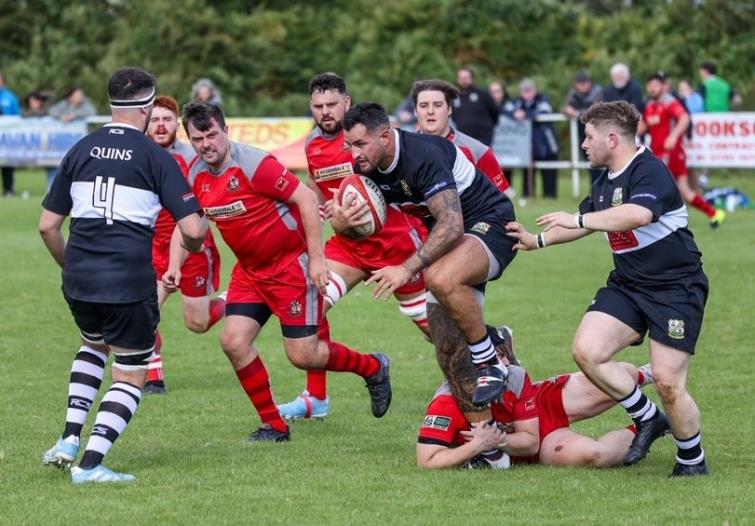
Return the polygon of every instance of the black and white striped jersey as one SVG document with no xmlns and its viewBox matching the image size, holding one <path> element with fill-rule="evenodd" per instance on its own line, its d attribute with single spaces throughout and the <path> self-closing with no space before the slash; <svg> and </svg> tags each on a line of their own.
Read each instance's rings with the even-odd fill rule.
<svg viewBox="0 0 755 526">
<path fill-rule="evenodd" d="M 113 122 L 85 137 L 70 150 L 61 163 L 58 175 L 43 203 L 44 209 L 63 215 L 71 215 L 70 233 L 66 247 L 63 274 L 63 291 L 69 298 L 96 303 L 132 303 L 149 297 L 155 290 L 155 275 L 151 262 L 154 224 L 162 207 L 166 207 L 177 221 L 201 210 L 178 165 L 170 154 L 132 126 Z"/>
<path fill-rule="evenodd" d="M 591 193 L 580 205 L 580 213 L 604 210 L 625 203 L 640 205 L 653 212 L 653 221 L 648 225 L 625 232 L 610 232 L 606 234 L 613 254 L 615 269 L 612 273 L 612 278 L 642 285 L 655 284 L 677 280 L 698 272 L 702 267 L 701 254 L 688 227 L 688 212 L 673 178 L 666 165 L 648 150 L 642 146 L 626 167 L 614 173 L 605 170 L 595 182 Z"/>
<path fill-rule="evenodd" d="M 504 223 L 515 220 L 513 205 L 505 195 L 497 189 L 483 173 L 479 171 L 459 148 L 446 138 L 394 129 L 396 144 L 396 154 L 392 164 L 385 172 L 378 170 L 366 175 L 377 183 L 388 202 L 396 204 L 407 213 L 430 219 L 426 204 L 426 200 L 442 190 L 456 189 L 459 195 L 465 227 L 468 228 L 482 220 L 496 218 Z"/>
</svg>

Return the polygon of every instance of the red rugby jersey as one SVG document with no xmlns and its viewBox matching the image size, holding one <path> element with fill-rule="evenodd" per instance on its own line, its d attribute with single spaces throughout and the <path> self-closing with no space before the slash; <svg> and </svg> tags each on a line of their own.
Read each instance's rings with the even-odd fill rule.
<svg viewBox="0 0 755 526">
<path fill-rule="evenodd" d="M 453 142 L 478 169 L 491 180 L 498 190 L 503 192 L 509 188 L 510 184 L 504 174 L 492 149 L 476 139 L 452 128 L 446 138 Z"/>
<path fill-rule="evenodd" d="M 333 194 L 331 190 L 337 190 L 344 178 L 354 174 L 354 166 L 351 153 L 345 147 L 345 137 L 343 129 L 334 135 L 327 135 L 317 126 L 307 139 L 305 146 L 305 152 L 307 159 L 310 177 L 314 180 L 326 200 L 332 199 Z"/>
<path fill-rule="evenodd" d="M 651 99 L 647 103 L 643 114 L 643 118 L 648 128 L 648 132 L 651 138 L 651 148 L 656 155 L 660 155 L 671 152 L 675 152 L 683 148 L 683 137 L 679 138 L 674 149 L 668 152 L 663 146 L 664 142 L 669 136 L 673 127 L 682 115 L 686 113 L 682 103 L 670 94 L 665 94 L 656 101 Z"/>
<path fill-rule="evenodd" d="M 189 172 L 189 181 L 199 202 L 208 218 L 215 222 L 223 238 L 237 257 L 239 263 L 252 273 L 262 278 L 277 274 L 307 249 L 298 208 L 286 203 L 300 183 L 297 177 L 292 174 L 272 155 L 254 147 L 232 142 L 230 163 L 219 173 L 213 173 L 209 166 L 199 158 Z"/>
<path fill-rule="evenodd" d="M 155 226 L 155 231 L 153 242 L 153 247 L 159 247 L 163 250 L 168 250 L 172 235 L 175 229 L 176 223 L 172 216 L 167 209 L 163 208 L 158 215 Z M 192 147 L 188 144 L 177 140 L 168 150 L 180 167 L 184 177 L 188 177 L 190 168 L 196 159 L 196 154 Z M 215 246 L 214 239 L 210 230 L 208 230 L 205 240 L 205 246 Z"/>
</svg>

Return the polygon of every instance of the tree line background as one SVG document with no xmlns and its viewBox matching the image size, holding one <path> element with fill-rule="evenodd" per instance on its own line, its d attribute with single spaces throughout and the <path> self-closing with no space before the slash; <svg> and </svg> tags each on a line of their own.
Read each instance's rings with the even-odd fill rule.
<svg viewBox="0 0 755 526">
<path fill-rule="evenodd" d="M 530 76 L 560 106 L 578 69 L 587 69 L 602 85 L 607 82 L 610 65 L 620 60 L 630 65 L 634 77 L 642 82 L 646 75 L 660 67 L 676 79 L 687 76 L 697 85 L 697 66 L 707 59 L 719 64 L 719 74 L 733 84 L 751 109 L 755 104 L 755 3 L 750 1 L 697 0 L 606 0 L 572 1 L 542 0 L 362 0 L 258 1 L 80 0 L 0 0 L 0 70 L 5 73 L 6 84 L 20 96 L 34 89 L 52 89 L 59 98 L 71 85 L 81 85 L 103 114 L 106 110 L 105 81 L 117 67 L 136 64 L 157 74 L 161 93 L 172 94 L 182 103 L 188 100 L 193 82 L 202 76 L 212 79 L 220 89 L 229 116 L 302 115 L 307 111 L 307 81 L 316 73 L 333 70 L 345 76 L 355 100 L 378 100 L 392 109 L 407 95 L 411 83 L 418 78 L 436 77 L 454 80 L 457 66 L 470 64 L 476 68 L 480 86 L 496 79 L 505 81 L 511 94 L 522 77 Z"/>
</svg>

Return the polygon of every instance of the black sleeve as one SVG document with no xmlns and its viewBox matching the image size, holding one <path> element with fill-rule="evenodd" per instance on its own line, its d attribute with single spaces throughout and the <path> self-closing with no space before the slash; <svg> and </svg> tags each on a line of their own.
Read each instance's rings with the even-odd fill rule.
<svg viewBox="0 0 755 526">
<path fill-rule="evenodd" d="M 58 172 L 54 180 L 48 193 L 43 200 L 42 205 L 45 209 L 58 214 L 67 216 L 71 211 L 73 204 L 71 194 L 72 176 L 70 168 L 71 164 L 69 155 L 66 155 L 58 168 Z"/>
<path fill-rule="evenodd" d="M 666 166 L 659 161 L 655 163 L 647 162 L 637 167 L 632 176 L 629 187 L 628 203 L 642 206 L 650 210 L 653 214 L 653 221 L 655 221 L 666 212 L 682 206 L 679 191 L 671 174 L 667 172 Z"/>
<path fill-rule="evenodd" d="M 592 197 L 592 193 L 586 197 L 579 203 L 578 210 L 580 214 L 584 214 L 595 211 L 593 204 Z"/>
<path fill-rule="evenodd" d="M 454 176 L 452 171 L 453 167 L 453 161 L 449 160 L 449 156 L 444 152 L 435 152 L 427 151 L 425 158 L 412 173 L 413 175 L 413 186 L 422 194 L 424 199 L 427 200 L 437 193 L 441 191 L 457 188 Z"/>
<path fill-rule="evenodd" d="M 200 213 L 201 209 L 194 194 L 183 175 L 178 164 L 170 155 L 165 152 L 159 152 L 166 154 L 158 156 L 157 160 L 158 166 L 158 187 L 160 200 L 162 204 L 171 214 L 176 222 L 193 213 Z"/>
</svg>

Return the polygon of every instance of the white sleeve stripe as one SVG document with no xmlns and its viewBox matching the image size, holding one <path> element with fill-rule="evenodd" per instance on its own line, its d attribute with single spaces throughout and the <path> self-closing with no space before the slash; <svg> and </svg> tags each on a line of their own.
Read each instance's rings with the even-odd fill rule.
<svg viewBox="0 0 755 526">
<path fill-rule="evenodd" d="M 455 146 L 456 152 L 456 157 L 453 168 L 453 174 L 456 184 L 458 193 L 461 194 L 472 185 L 476 174 L 476 170 L 473 164 L 469 160 L 464 153 L 460 150 L 458 146 Z"/>
<path fill-rule="evenodd" d="M 638 242 L 638 246 L 621 250 L 615 250 L 614 253 L 619 254 L 640 250 L 672 234 L 681 228 L 685 228 L 688 224 L 688 212 L 686 206 L 683 204 L 681 208 L 665 213 L 659 217 L 658 221 L 642 227 L 638 228 L 633 231 Z"/>
<path fill-rule="evenodd" d="M 130 222 L 150 227 L 154 226 L 157 216 L 162 208 L 157 194 L 151 191 L 116 184 L 112 196 L 112 220 Z M 98 207 L 94 205 L 94 198 L 95 184 L 91 182 L 73 182 L 70 191 L 73 204 L 71 218 L 106 218 L 106 214 L 111 212 L 105 207 Z"/>
</svg>

